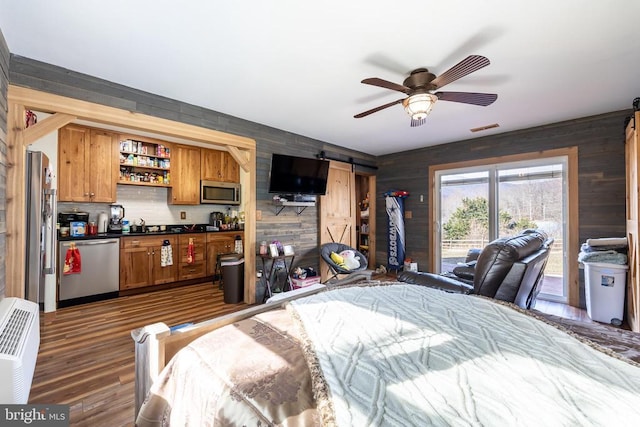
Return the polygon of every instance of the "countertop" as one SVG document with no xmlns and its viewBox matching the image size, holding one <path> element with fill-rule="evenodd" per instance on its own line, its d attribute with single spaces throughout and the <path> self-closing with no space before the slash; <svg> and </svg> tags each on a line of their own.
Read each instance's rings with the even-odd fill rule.
<svg viewBox="0 0 640 427">
<path fill-rule="evenodd" d="M 151 231 L 141 232 L 117 233 L 113 232 L 99 233 L 95 235 L 75 236 L 69 236 L 61 237 L 58 235 L 58 241 L 85 240 L 102 239 L 128 237 L 145 236 L 154 236 L 171 235 L 189 233 L 239 233 L 245 231 L 242 229 L 233 230 L 207 229 L 212 227 L 205 224 L 196 224 L 192 226 L 178 225 L 167 225 L 165 231 L 149 232 Z"/>
</svg>

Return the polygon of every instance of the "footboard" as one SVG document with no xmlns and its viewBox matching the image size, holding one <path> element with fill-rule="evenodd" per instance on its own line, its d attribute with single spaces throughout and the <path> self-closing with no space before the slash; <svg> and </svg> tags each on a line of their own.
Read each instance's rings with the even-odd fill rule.
<svg viewBox="0 0 640 427">
<path fill-rule="evenodd" d="M 177 352 L 197 338 L 216 329 L 267 311 L 282 307 L 287 301 L 317 293 L 325 288 L 321 287 L 307 290 L 303 288 L 286 293 L 290 295 L 275 302 L 252 307 L 202 322 L 197 324 L 173 331 L 164 323 L 155 323 L 132 331 L 131 335 L 135 343 L 135 412 L 136 416 L 153 383 L 167 363 Z"/>
</svg>

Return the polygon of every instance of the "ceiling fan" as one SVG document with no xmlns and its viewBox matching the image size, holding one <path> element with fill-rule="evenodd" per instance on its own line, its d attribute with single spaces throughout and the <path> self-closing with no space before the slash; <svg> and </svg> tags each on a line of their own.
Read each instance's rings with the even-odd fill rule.
<svg viewBox="0 0 640 427">
<path fill-rule="evenodd" d="M 478 55 L 471 55 L 437 77 L 425 68 L 419 68 L 411 71 L 409 76 L 404 80 L 402 85 L 391 82 L 378 78 L 369 78 L 362 80 L 362 83 L 402 92 L 408 96 L 361 113 L 354 116 L 354 118 L 361 118 L 397 104 L 402 103 L 406 111 L 411 116 L 411 127 L 420 126 L 426 122 L 426 118 L 437 100 L 449 101 L 484 106 L 492 104 L 497 98 L 497 94 L 469 92 L 432 92 L 441 88 L 448 84 L 489 65 L 490 61 L 486 57 Z"/>
</svg>

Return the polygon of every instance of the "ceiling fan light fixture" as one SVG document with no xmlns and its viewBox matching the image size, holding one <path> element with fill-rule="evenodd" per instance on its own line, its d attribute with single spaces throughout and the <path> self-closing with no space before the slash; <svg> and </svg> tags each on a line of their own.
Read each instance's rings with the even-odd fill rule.
<svg viewBox="0 0 640 427">
<path fill-rule="evenodd" d="M 409 96 L 402 103 L 407 113 L 414 120 L 420 121 L 425 119 L 430 112 L 434 104 L 438 98 L 434 95 L 427 93 L 420 93 Z"/>
</svg>

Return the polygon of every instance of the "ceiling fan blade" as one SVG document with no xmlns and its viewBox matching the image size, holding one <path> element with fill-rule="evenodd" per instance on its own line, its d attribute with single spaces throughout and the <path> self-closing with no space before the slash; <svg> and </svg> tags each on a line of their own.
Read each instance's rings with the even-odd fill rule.
<svg viewBox="0 0 640 427">
<path fill-rule="evenodd" d="M 439 100 L 456 102 L 476 105 L 483 106 L 487 106 L 493 103 L 497 99 L 498 95 L 496 94 L 481 93 L 465 92 L 436 92 L 434 95 L 438 97 Z"/>
<path fill-rule="evenodd" d="M 478 55 L 471 55 L 466 58 L 454 66 L 437 77 L 431 82 L 436 88 L 440 88 L 465 76 L 489 65 L 490 61 L 486 57 Z"/>
<path fill-rule="evenodd" d="M 354 115 L 354 118 L 361 118 L 384 109 L 400 103 L 405 99 L 403 98 L 377 107 L 367 111 Z"/>
<path fill-rule="evenodd" d="M 391 82 L 378 78 L 368 78 L 361 81 L 361 83 L 376 86 L 393 90 L 401 92 L 408 94 L 411 90 L 411 89 L 402 85 Z"/>
</svg>

